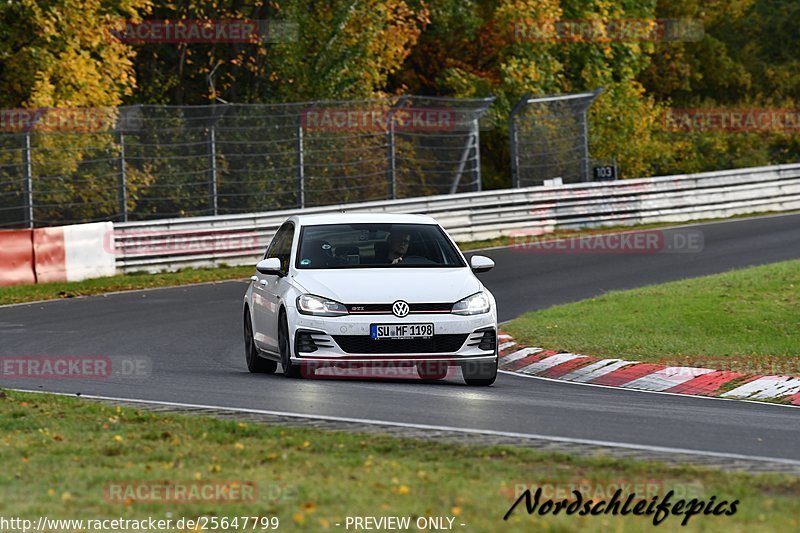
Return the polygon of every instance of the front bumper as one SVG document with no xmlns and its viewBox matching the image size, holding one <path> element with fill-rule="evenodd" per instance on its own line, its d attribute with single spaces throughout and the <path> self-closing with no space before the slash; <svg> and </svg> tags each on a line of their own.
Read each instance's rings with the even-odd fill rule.
<svg viewBox="0 0 800 533">
<path fill-rule="evenodd" d="M 321 364 L 328 363 L 367 364 L 433 362 L 459 366 L 466 362 L 496 362 L 496 320 L 493 313 L 470 316 L 464 316 L 441 313 L 431 314 L 424 313 L 412 314 L 403 318 L 382 314 L 350 315 L 339 317 L 320 317 L 303 315 L 292 309 L 294 317 L 290 322 L 290 334 L 292 341 L 291 359 L 293 363 L 308 363 Z M 373 340 L 369 338 L 371 324 L 408 324 L 413 323 L 432 323 L 434 327 L 434 338 L 430 341 Z M 487 341 L 489 337 L 493 338 L 490 346 Z"/>
</svg>

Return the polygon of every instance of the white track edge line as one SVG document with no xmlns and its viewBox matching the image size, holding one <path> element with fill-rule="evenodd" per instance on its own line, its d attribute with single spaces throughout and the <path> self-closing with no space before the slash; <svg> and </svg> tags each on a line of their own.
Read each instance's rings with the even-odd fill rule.
<svg viewBox="0 0 800 533">
<path fill-rule="evenodd" d="M 800 466 L 800 461 L 788 459 L 728 453 L 634 444 L 595 440 L 500 431 L 460 428 L 448 426 L 443 426 L 341 417 L 280 412 L 247 408 L 242 408 L 150 400 L 132 399 L 78 394 L 72 393 L 58 393 L 18 389 L 8 389 L 20 392 L 47 394 L 108 401 L 118 401 L 147 404 L 202 409 L 220 409 L 229 411 L 285 417 L 357 423 L 395 427 L 403 427 L 462 433 L 545 440 L 545 441 L 570 443 L 658 452 L 732 459 L 750 460 Z"/>
</svg>

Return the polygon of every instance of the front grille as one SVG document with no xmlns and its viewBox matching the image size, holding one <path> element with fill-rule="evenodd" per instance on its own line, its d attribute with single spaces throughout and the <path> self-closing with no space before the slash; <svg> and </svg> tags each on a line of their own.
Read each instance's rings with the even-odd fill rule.
<svg viewBox="0 0 800 533">
<path fill-rule="evenodd" d="M 346 304 L 348 312 L 355 314 L 392 314 L 392 303 L 388 304 Z M 453 303 L 409 303 L 410 314 L 429 313 L 451 313 Z"/>
<path fill-rule="evenodd" d="M 370 336 L 354 335 L 334 335 L 333 338 L 343 351 L 347 353 L 387 354 L 392 353 L 412 354 L 417 353 L 454 353 L 462 347 L 467 337 L 467 334 L 440 334 L 428 339 L 389 339 L 373 340 Z"/>
</svg>

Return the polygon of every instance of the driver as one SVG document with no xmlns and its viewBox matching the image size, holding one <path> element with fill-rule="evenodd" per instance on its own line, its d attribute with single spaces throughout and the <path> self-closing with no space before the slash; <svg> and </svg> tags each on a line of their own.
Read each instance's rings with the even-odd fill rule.
<svg viewBox="0 0 800 533">
<path fill-rule="evenodd" d="M 394 264 L 401 263 L 408 250 L 411 239 L 411 235 L 405 232 L 397 231 L 390 233 L 388 240 L 388 250 L 386 259 L 389 263 Z"/>
</svg>

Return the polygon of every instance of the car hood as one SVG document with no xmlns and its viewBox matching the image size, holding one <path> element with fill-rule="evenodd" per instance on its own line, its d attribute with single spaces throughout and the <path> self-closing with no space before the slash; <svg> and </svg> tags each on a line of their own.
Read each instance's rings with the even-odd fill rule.
<svg viewBox="0 0 800 533">
<path fill-rule="evenodd" d="M 397 300 L 404 300 L 410 303 L 446 303 L 455 302 L 482 289 L 481 285 L 469 268 L 356 268 L 354 269 L 334 269 L 297 271 L 293 279 L 305 292 L 333 299 L 346 304 L 379 303 L 391 303 Z"/>
</svg>

